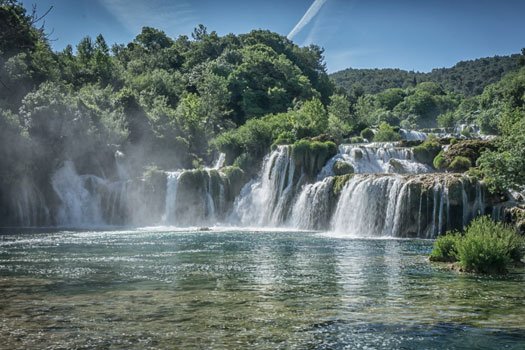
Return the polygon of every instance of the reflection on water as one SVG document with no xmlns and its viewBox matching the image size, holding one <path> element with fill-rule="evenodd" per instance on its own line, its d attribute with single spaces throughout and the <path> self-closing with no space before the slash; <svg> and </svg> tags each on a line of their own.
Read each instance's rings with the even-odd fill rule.
<svg viewBox="0 0 525 350">
<path fill-rule="evenodd" d="M 257 348 L 340 349 L 377 348 L 430 349 L 463 348 L 489 349 L 496 348 L 521 349 L 525 347 L 525 307 L 524 290 L 525 274 L 513 274 L 500 278 L 456 274 L 429 263 L 426 258 L 432 242 L 419 240 L 345 240 L 305 232 L 245 232 L 235 231 L 209 232 L 121 231 L 117 232 L 70 232 L 11 234 L 0 236 L 0 330 L 1 348 L 197 348 Z"/>
</svg>

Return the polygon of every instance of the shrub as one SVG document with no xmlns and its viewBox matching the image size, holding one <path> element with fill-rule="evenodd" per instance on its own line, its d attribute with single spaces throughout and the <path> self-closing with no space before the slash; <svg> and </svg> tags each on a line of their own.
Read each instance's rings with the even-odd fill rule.
<svg viewBox="0 0 525 350">
<path fill-rule="evenodd" d="M 398 131 L 397 131 L 391 126 L 387 123 L 386 122 L 382 122 L 379 127 L 378 131 L 376 133 L 373 138 L 374 141 L 378 142 L 382 142 L 397 141 L 401 140 L 401 137 Z"/>
<path fill-rule="evenodd" d="M 466 128 L 461 131 L 461 135 L 467 138 L 470 138 L 471 136 L 471 132 L 470 128 Z"/>
<path fill-rule="evenodd" d="M 465 171 L 469 169 L 472 165 L 472 164 L 469 158 L 461 156 L 456 156 L 453 160 L 448 167 L 450 170 L 459 171 Z"/>
<path fill-rule="evenodd" d="M 273 150 L 279 145 L 292 144 L 295 140 L 295 135 L 290 131 L 285 131 L 281 133 L 280 133 L 276 139 L 271 146 L 272 151 Z"/>
<path fill-rule="evenodd" d="M 456 261 L 465 271 L 481 273 L 506 273 L 508 264 L 514 261 L 520 261 L 525 254 L 525 238 L 516 233 L 513 229 L 499 222 L 495 222 L 488 217 L 485 216 L 474 219 L 467 228 L 463 236 L 457 233 L 453 232 L 440 237 L 435 241 L 430 260 L 450 262 Z"/>
<path fill-rule="evenodd" d="M 488 217 L 481 217 L 474 220 L 467 229 L 465 235 L 459 242 L 457 248 L 459 264 L 466 270 L 475 272 L 486 273 L 502 273 L 506 272 L 507 266 L 511 261 L 518 261 L 523 257 L 525 244 L 524 238 L 520 236 L 512 229 L 500 223 L 494 222 Z"/>
<path fill-rule="evenodd" d="M 371 142 L 374 138 L 374 133 L 370 128 L 366 128 L 361 131 L 360 136 L 364 139 L 365 139 L 369 142 Z"/>
<path fill-rule="evenodd" d="M 352 137 L 346 140 L 347 143 L 361 143 L 365 142 L 364 138 L 360 136 L 356 136 Z"/>
<path fill-rule="evenodd" d="M 456 232 L 452 232 L 438 237 L 434 243 L 430 258 L 431 261 L 448 262 L 452 262 L 457 261 L 457 247 L 458 243 L 461 239 L 460 234 Z"/>
</svg>

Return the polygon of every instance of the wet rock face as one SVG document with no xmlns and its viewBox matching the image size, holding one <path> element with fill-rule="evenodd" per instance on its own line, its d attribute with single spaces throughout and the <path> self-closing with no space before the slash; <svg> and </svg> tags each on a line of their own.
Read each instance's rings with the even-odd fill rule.
<svg viewBox="0 0 525 350">
<path fill-rule="evenodd" d="M 184 226 L 193 225 L 203 223 L 215 223 L 215 220 L 221 218 L 224 213 L 228 180 L 226 177 L 221 175 L 217 170 L 200 169 L 184 171 L 180 176 L 177 193 L 177 200 L 175 204 L 176 224 Z"/>
</svg>

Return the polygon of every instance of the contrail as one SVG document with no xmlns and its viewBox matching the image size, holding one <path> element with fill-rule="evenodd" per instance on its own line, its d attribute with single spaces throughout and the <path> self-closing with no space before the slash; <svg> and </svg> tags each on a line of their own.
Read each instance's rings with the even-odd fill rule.
<svg viewBox="0 0 525 350">
<path fill-rule="evenodd" d="M 300 20 L 290 32 L 287 36 L 288 39 L 292 40 L 294 36 L 300 32 L 317 14 L 321 8 L 326 2 L 328 0 L 315 0 L 312 4 L 308 9 Z"/>
</svg>

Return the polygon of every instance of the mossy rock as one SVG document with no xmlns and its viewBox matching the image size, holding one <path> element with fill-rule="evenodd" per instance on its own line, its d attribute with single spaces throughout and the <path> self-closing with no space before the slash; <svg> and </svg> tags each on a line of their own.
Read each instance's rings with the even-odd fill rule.
<svg viewBox="0 0 525 350">
<path fill-rule="evenodd" d="M 431 139 L 424 142 L 420 145 L 413 148 L 414 157 L 418 162 L 423 163 L 428 165 L 432 165 L 434 159 L 442 149 L 440 143 L 435 139 Z"/>
<path fill-rule="evenodd" d="M 472 165 L 472 164 L 469 158 L 461 156 L 456 156 L 453 160 L 448 167 L 448 169 L 454 171 L 459 172 L 463 172 L 468 170 Z"/>
<path fill-rule="evenodd" d="M 202 169 L 196 169 L 190 170 L 185 171 L 180 175 L 179 180 L 179 188 L 197 189 L 203 187 L 205 179 L 208 175 L 206 171 Z"/>
<path fill-rule="evenodd" d="M 388 163 L 393 170 L 394 168 L 394 172 L 397 173 L 401 174 L 406 173 L 406 170 L 403 164 L 400 160 L 393 158 L 389 160 Z"/>
<path fill-rule="evenodd" d="M 443 158 L 445 159 L 447 166 L 453 162 L 455 158 L 459 156 L 467 158 L 470 160 L 471 166 L 475 165 L 477 160 L 480 156 L 485 150 L 495 150 L 494 142 L 487 140 L 460 140 L 450 145 L 450 146 L 447 150 L 443 152 Z"/>
<path fill-rule="evenodd" d="M 434 158 L 433 163 L 434 168 L 438 170 L 442 170 L 447 168 L 448 164 L 444 156 L 443 151 L 440 151 L 436 157 Z"/>
<path fill-rule="evenodd" d="M 349 163 L 342 161 L 336 161 L 333 165 L 332 169 L 334 174 L 337 176 L 345 175 L 354 173 L 354 169 L 352 165 Z"/>
<path fill-rule="evenodd" d="M 346 184 L 354 175 L 355 174 L 345 174 L 347 175 L 335 176 L 334 179 L 332 190 L 332 192 L 334 196 L 339 196 L 342 190 Z"/>
<path fill-rule="evenodd" d="M 516 230 L 516 231 L 522 235 L 525 235 L 525 208 L 522 204 L 521 206 L 517 206 L 510 208 L 506 208 L 504 213 L 505 221 L 513 226 Z"/>
<path fill-rule="evenodd" d="M 167 181 L 167 177 L 166 173 L 155 166 L 149 166 L 151 167 L 146 167 L 142 177 L 144 181 L 145 185 L 154 191 L 160 191 L 165 190 Z"/>
<path fill-rule="evenodd" d="M 310 178 L 314 178 L 330 158 L 337 154 L 337 147 L 335 143 L 330 141 L 325 142 L 306 140 L 301 140 L 296 142 L 292 146 L 292 157 L 295 163 L 296 167 L 302 169 L 302 172 L 306 174 Z"/>
<path fill-rule="evenodd" d="M 246 177 L 244 171 L 238 167 L 234 166 L 229 166 L 221 169 L 222 174 L 224 175 L 225 179 L 228 184 L 227 188 L 228 198 L 229 201 L 233 201 L 240 192 L 246 181 Z"/>
<path fill-rule="evenodd" d="M 362 150 L 358 148 L 356 148 L 352 150 L 353 156 L 356 160 L 359 160 L 363 158 L 363 154 L 364 155 Z"/>
</svg>

